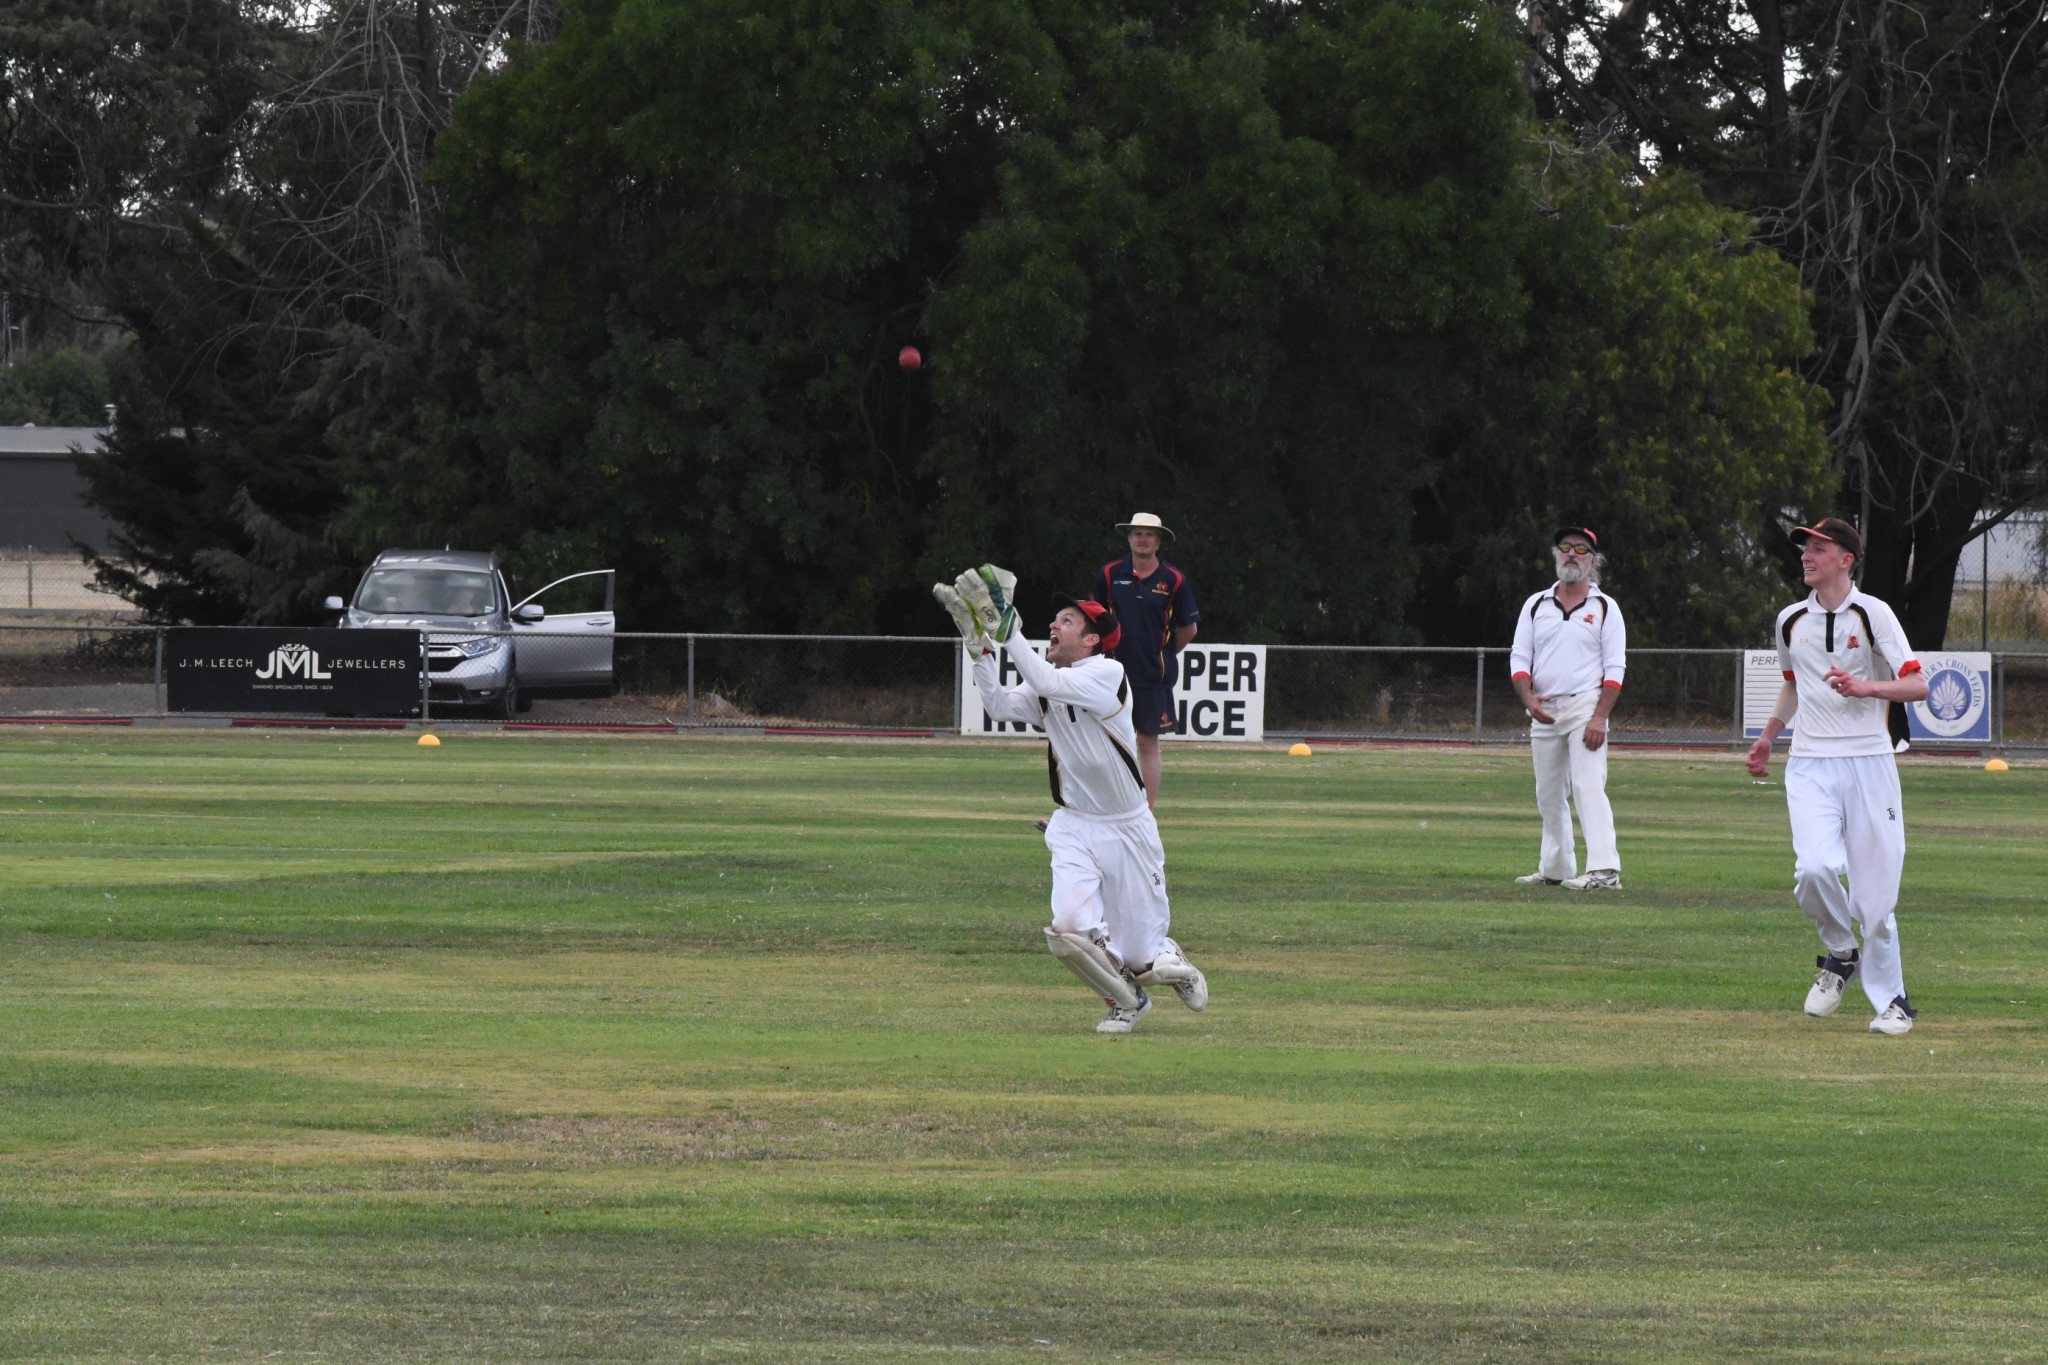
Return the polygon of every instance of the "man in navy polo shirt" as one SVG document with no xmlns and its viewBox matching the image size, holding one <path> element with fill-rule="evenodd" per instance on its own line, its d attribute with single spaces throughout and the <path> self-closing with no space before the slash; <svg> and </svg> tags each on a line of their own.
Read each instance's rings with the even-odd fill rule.
<svg viewBox="0 0 2048 1365">
<path fill-rule="evenodd" d="M 1117 528 L 1126 531 L 1130 555 L 1102 567 L 1092 593 L 1094 600 L 1112 609 L 1122 624 L 1122 639 L 1115 652 L 1131 685 L 1136 744 L 1149 805 L 1155 806 L 1161 776 L 1160 735 L 1174 730 L 1177 712 L 1171 690 L 1177 679 L 1177 654 L 1196 636 L 1200 613 L 1185 575 L 1157 555 L 1163 538 L 1173 535 L 1155 514 L 1140 512 Z"/>
</svg>

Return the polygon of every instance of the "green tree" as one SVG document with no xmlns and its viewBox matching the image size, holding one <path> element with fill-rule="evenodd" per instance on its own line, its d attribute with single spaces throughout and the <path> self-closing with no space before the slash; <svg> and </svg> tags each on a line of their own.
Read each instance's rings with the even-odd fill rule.
<svg viewBox="0 0 2048 1365">
<path fill-rule="evenodd" d="M 1432 613 L 1464 623 L 1458 643 L 1499 640 L 1515 607 L 1549 569 L 1548 538 L 1559 525 L 1581 522 L 1598 527 L 1609 560 L 1608 581 L 1629 607 L 1632 641 L 1671 646 L 1740 643 L 1766 629 L 1783 590 L 1770 540 L 1782 508 L 1822 506 L 1834 488 L 1822 420 L 1826 396 L 1797 372 L 1812 347 L 1807 298 L 1790 267 L 1756 241 L 1744 215 L 1712 207 L 1681 172 L 1641 181 L 1609 156 L 1566 155 L 1542 177 L 1546 210 L 1521 259 L 1531 299 L 1521 351 L 1487 377 L 1477 422 L 1453 438 L 1419 504 Z"/>
<path fill-rule="evenodd" d="M 101 427 L 106 424 L 106 408 L 112 397 L 105 365 L 98 357 L 72 347 L 43 345 L 15 364 L 0 370 L 0 424 L 17 425 L 23 424 Z"/>
</svg>

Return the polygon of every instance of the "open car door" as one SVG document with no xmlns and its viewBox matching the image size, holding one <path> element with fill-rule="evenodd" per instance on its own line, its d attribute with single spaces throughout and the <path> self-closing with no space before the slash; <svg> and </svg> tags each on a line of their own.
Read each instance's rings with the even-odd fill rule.
<svg viewBox="0 0 2048 1365">
<path fill-rule="evenodd" d="M 556 580 L 522 599 L 511 611 L 519 689 L 527 696 L 610 696 L 614 689 L 614 570 L 598 570 L 575 574 Z"/>
</svg>

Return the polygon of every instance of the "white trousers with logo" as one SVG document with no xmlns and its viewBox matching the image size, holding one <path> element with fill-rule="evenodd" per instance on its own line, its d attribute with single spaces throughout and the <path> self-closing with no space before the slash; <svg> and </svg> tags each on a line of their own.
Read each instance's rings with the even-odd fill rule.
<svg viewBox="0 0 2048 1365">
<path fill-rule="evenodd" d="M 1147 808 L 1123 818 L 1090 817 L 1062 808 L 1051 817 L 1044 837 L 1052 860 L 1052 927 L 1059 932 L 1076 934 L 1103 942 L 1125 965 L 1141 970 L 1151 965 L 1161 952 L 1171 923 L 1164 873 L 1164 854 L 1153 813 Z"/>
<path fill-rule="evenodd" d="M 1578 876 L 1571 814 L 1575 807 L 1587 848 L 1586 870 L 1620 869 L 1613 814 L 1605 792 L 1608 747 L 1588 751 L 1583 741 L 1585 729 L 1597 706 L 1599 689 L 1554 698 L 1545 707 L 1554 718 L 1549 724 L 1531 720 L 1531 740 L 1537 798 L 1543 824 L 1539 873 L 1558 881 Z"/>
<path fill-rule="evenodd" d="M 1785 770 L 1785 784 L 1795 855 L 1795 892 L 1802 909 L 1815 924 L 1827 952 L 1843 958 L 1858 948 L 1855 926 L 1863 931 L 1858 976 L 1873 1007 L 1880 1012 L 1905 991 L 1894 910 L 1898 899 L 1906 845 L 1900 784 L 1894 757 L 1884 754 L 1854 757 L 1790 757 Z"/>
</svg>

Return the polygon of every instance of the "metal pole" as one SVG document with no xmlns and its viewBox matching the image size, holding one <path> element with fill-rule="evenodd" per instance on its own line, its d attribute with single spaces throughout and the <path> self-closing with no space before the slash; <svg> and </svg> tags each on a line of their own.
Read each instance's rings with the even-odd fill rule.
<svg viewBox="0 0 2048 1365">
<path fill-rule="evenodd" d="M 28 548 L 27 569 L 27 609 L 34 609 L 35 549 L 32 545 Z"/>
<path fill-rule="evenodd" d="M 1737 648 L 1734 652 L 1734 671 L 1732 741 L 1739 747 L 1745 738 L 1744 715 L 1744 693 L 1746 682 L 1746 651 Z"/>
<path fill-rule="evenodd" d="M 155 657 L 153 678 L 155 707 L 159 728 L 164 724 L 167 710 L 166 705 L 164 670 L 164 655 L 166 632 L 165 627 L 159 626 L 155 628 Z"/>
<path fill-rule="evenodd" d="M 963 674 L 965 653 L 964 648 L 954 650 L 954 715 L 953 730 L 956 735 L 964 732 L 964 706 L 963 697 L 964 683 Z M 1267 689 L 1270 693 L 1270 679 Z"/>
<path fill-rule="evenodd" d="M 1981 647 L 1988 652 L 1989 632 L 1989 587 L 1988 564 L 1988 545 L 1989 531 L 1980 538 L 1981 562 L 1980 575 L 1982 580 L 1981 585 L 1982 618 L 1981 625 Z"/>
<path fill-rule="evenodd" d="M 2005 689 L 2005 655 L 2001 653 L 1994 657 L 1993 699 L 1994 733 L 1997 746 L 2002 750 L 2005 745 L 2004 703 Z"/>
<path fill-rule="evenodd" d="M 1476 739 L 1482 735 L 1485 662 L 1485 651 L 1483 647 L 1475 650 L 1475 688 L 1474 735 Z"/>
<path fill-rule="evenodd" d="M 696 637 L 694 632 L 687 637 L 687 718 L 694 722 L 697 714 L 696 697 Z"/>
<path fill-rule="evenodd" d="M 430 718 L 430 657 L 426 632 L 420 632 L 420 698 L 421 722 L 423 731 L 428 725 Z"/>
</svg>

